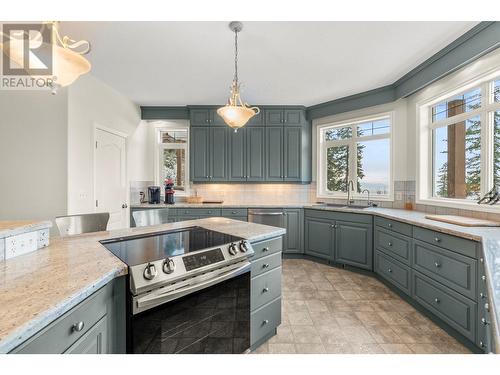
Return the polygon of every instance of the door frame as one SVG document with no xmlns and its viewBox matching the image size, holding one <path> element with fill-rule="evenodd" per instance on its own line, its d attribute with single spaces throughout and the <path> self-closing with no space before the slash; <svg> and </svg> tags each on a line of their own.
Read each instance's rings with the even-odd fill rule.
<svg viewBox="0 0 500 375">
<path fill-rule="evenodd" d="M 98 130 L 106 132 L 120 137 L 125 140 L 125 187 L 126 191 L 125 198 L 125 202 L 127 205 L 125 219 L 125 223 L 126 227 L 130 227 L 130 182 L 128 179 L 128 148 L 127 141 L 129 136 L 127 133 L 111 128 L 105 126 L 98 123 L 94 122 L 93 128 L 93 140 L 92 144 L 93 152 L 93 208 L 94 212 L 98 212 L 96 205 L 95 207 L 96 195 L 96 152 L 97 132 Z"/>
</svg>

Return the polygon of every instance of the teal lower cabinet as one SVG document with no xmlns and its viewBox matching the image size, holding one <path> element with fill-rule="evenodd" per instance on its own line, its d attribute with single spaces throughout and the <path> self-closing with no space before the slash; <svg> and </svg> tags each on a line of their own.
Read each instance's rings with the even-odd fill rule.
<svg viewBox="0 0 500 375">
<path fill-rule="evenodd" d="M 476 345 L 487 353 L 494 353 L 495 351 L 492 328 L 492 321 L 491 310 L 488 297 L 488 289 L 486 283 L 486 276 L 484 266 L 484 258 L 480 257 L 478 265 L 478 276 L 477 280 L 478 290 L 478 312 Z"/>
<path fill-rule="evenodd" d="M 304 226 L 303 209 L 296 208 L 298 209 L 284 209 L 285 217 L 285 221 L 286 233 L 283 239 L 283 253 L 288 254 L 303 254 L 303 236 Z"/>
<path fill-rule="evenodd" d="M 306 216 L 304 223 L 305 240 L 304 241 L 304 254 L 315 257 L 321 258 L 325 260 L 333 260 L 334 244 L 335 232 L 334 228 L 335 222 L 326 218 L 310 217 Z"/>
<path fill-rule="evenodd" d="M 281 324 L 281 282 L 282 272 L 281 263 L 282 237 L 272 239 L 253 243 L 252 244 L 255 254 L 252 258 L 251 279 L 251 295 L 250 302 L 251 306 L 250 339 L 251 349 L 254 350 L 263 343 L 276 334 L 277 327 Z"/>
<path fill-rule="evenodd" d="M 126 337 L 125 316 L 126 312 L 125 299 L 125 277 L 119 277 L 97 291 L 16 348 L 10 353 L 33 354 L 58 354 L 62 353 L 75 354 L 101 354 L 112 353 L 116 354 L 125 353 L 126 347 Z"/>
<path fill-rule="evenodd" d="M 392 258 L 379 250 L 375 250 L 374 257 L 374 271 L 388 282 L 396 287 L 409 296 L 411 293 L 411 272 L 408 266 Z"/>
</svg>

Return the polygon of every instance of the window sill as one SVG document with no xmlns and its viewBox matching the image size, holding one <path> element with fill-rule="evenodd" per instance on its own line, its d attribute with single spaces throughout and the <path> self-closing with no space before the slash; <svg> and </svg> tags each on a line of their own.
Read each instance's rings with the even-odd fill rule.
<svg viewBox="0 0 500 375">
<path fill-rule="evenodd" d="M 440 207 L 452 208 L 462 210 L 476 211 L 481 212 L 500 213 L 500 204 L 494 205 L 493 206 L 487 205 L 480 205 L 475 202 L 465 202 L 463 201 L 455 202 L 447 200 L 437 199 L 417 199 L 416 202 L 417 205 L 426 205 Z"/>
</svg>

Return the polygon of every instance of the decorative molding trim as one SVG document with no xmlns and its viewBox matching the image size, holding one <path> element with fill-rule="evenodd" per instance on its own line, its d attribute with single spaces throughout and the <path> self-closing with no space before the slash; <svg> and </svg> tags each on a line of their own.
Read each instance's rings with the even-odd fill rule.
<svg viewBox="0 0 500 375">
<path fill-rule="evenodd" d="M 141 119 L 146 120 L 154 120 L 177 119 L 190 119 L 189 111 L 187 106 L 141 106 Z"/>
</svg>

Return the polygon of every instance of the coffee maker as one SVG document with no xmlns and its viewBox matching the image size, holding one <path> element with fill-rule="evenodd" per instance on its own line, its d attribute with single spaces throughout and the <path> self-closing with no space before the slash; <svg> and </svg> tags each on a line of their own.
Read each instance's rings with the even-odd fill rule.
<svg viewBox="0 0 500 375">
<path fill-rule="evenodd" d="M 147 201 L 151 204 L 159 204 L 160 202 L 160 196 L 161 188 L 158 186 L 149 186 L 148 189 L 148 194 L 149 200 Z"/>
</svg>

